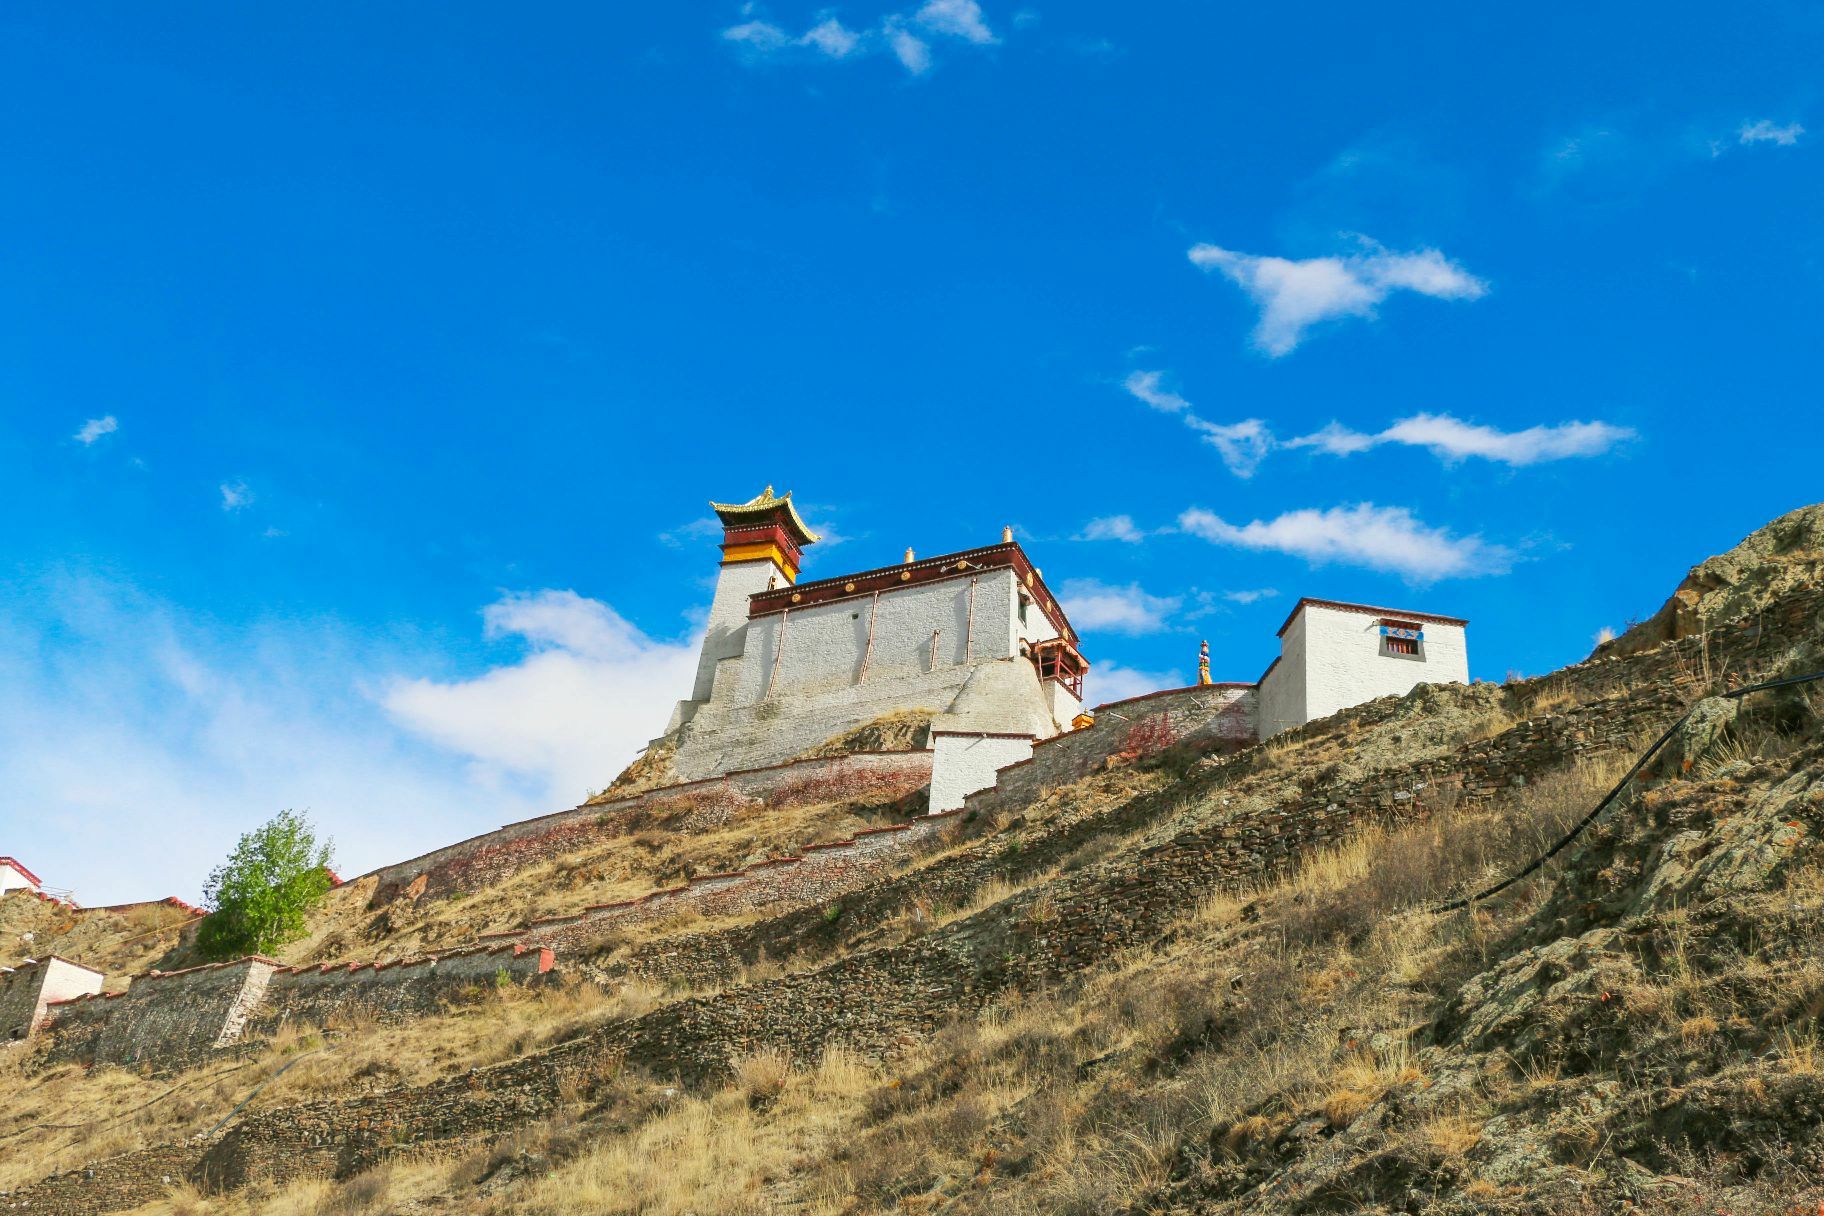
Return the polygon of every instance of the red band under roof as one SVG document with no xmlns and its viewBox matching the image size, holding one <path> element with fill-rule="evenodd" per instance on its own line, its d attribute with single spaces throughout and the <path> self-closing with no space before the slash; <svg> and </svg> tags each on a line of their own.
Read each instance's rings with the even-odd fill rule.
<svg viewBox="0 0 1824 1216">
<path fill-rule="evenodd" d="M 1395 617 L 1459 626 L 1468 626 L 1468 619 L 1406 610 L 1398 610 L 1350 602 L 1303 597 L 1298 601 L 1277 631 L 1277 636 L 1282 636 L 1301 610 L 1307 606 L 1314 606 L 1372 615 Z"/>
<path fill-rule="evenodd" d="M 810 582 L 756 594 L 750 597 L 750 618 L 915 586 L 997 569 L 1011 569 L 1061 636 L 1076 646 L 1078 638 L 1052 593 L 1017 542 L 1004 543 Z"/>
<path fill-rule="evenodd" d="M 41 880 L 21 863 L 11 856 L 0 856 L 0 865 L 9 865 L 34 884 L 42 886 Z"/>
</svg>

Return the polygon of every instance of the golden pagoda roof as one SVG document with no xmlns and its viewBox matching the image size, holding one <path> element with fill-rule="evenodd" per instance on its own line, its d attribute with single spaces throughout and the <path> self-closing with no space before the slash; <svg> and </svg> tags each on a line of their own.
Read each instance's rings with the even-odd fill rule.
<svg viewBox="0 0 1824 1216">
<path fill-rule="evenodd" d="M 767 485 L 760 494 L 746 502 L 738 504 L 710 503 L 712 510 L 726 523 L 738 523 L 750 517 L 756 518 L 775 515 L 782 507 L 791 526 L 801 535 L 801 544 L 811 544 L 821 539 L 819 535 L 812 531 L 798 514 L 792 502 L 791 491 L 776 497 L 772 485 Z"/>
</svg>

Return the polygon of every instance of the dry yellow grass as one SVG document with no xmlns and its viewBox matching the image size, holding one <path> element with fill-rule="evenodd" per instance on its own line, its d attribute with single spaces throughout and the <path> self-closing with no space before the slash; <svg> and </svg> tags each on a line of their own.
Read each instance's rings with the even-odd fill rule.
<svg viewBox="0 0 1824 1216">
<path fill-rule="evenodd" d="M 242 1097 L 288 1062 L 296 1062 L 261 1092 L 250 1109 L 429 1082 L 555 1044 L 603 1022 L 641 1012 L 657 999 L 656 989 L 636 984 L 614 994 L 585 983 L 534 989 L 478 989 L 472 1002 L 452 1007 L 444 1014 L 385 1026 L 357 1018 L 328 1034 L 309 1027 L 285 1027 L 252 1059 L 228 1059 L 164 1079 L 121 1068 L 64 1066 L 45 1072 L 35 1071 L 35 1047 L 0 1051 L 0 1091 L 9 1095 L 0 1113 L 0 1190 L 38 1180 L 48 1173 L 202 1131 L 224 1116 Z"/>
<path fill-rule="evenodd" d="M 1428 1121 L 1417 1129 L 1417 1137 L 1429 1147 L 1444 1157 L 1451 1158 L 1460 1157 L 1480 1143 L 1483 1133 L 1483 1122 L 1467 1115 L 1447 1115 Z"/>
</svg>

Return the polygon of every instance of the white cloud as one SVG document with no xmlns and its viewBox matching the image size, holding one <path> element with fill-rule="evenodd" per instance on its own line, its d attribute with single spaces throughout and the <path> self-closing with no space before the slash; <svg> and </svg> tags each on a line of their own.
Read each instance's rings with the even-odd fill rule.
<svg viewBox="0 0 1824 1216">
<path fill-rule="evenodd" d="M 1294 510 L 1267 521 L 1257 520 L 1237 526 L 1202 508 L 1187 509 L 1178 520 L 1181 530 L 1216 544 L 1279 552 L 1300 557 L 1315 565 L 1338 563 L 1397 573 L 1412 582 L 1500 573 L 1511 567 L 1514 554 L 1477 536 L 1457 537 L 1445 529 L 1426 526 L 1407 509 L 1364 503 L 1349 507 Z"/>
<path fill-rule="evenodd" d="M 533 783 L 556 805 L 576 802 L 588 788 L 604 785 L 661 726 L 668 703 L 688 693 L 696 662 L 696 644 L 653 640 L 602 603 L 567 591 L 548 590 L 526 595 L 510 595 L 483 610 L 484 625 L 489 638 L 521 637 L 531 650 L 523 659 L 473 678 L 444 681 L 420 678 L 393 681 L 379 699 L 396 724 L 468 760 L 471 769 L 493 783 L 509 780 Z"/>
<path fill-rule="evenodd" d="M 1244 479 L 1251 477 L 1272 447 L 1272 437 L 1263 422 L 1257 419 L 1248 419 L 1232 424 L 1215 424 L 1194 415 L 1187 418 L 1187 424 L 1202 434 L 1205 442 L 1215 447 L 1225 465 L 1233 474 Z"/>
<path fill-rule="evenodd" d="M 839 20 L 831 16 L 810 29 L 798 40 L 800 44 L 812 47 L 831 58 L 840 59 L 855 53 L 861 45 L 861 36 L 841 24 Z"/>
<path fill-rule="evenodd" d="M 650 639 L 604 605 L 558 590 L 505 598 L 482 613 L 491 634 L 525 642 L 526 652 L 470 678 L 409 678 L 449 666 L 448 656 L 378 642 L 332 619 L 274 621 L 236 628 L 120 584 L 59 575 L 11 586 L 0 638 L 0 810 L 6 850 L 87 903 L 169 896 L 197 899 L 203 879 L 242 833 L 287 807 L 307 811 L 337 843 L 341 873 L 350 876 L 518 819 L 570 806 L 611 779 L 662 726 L 671 701 L 689 689 L 695 646 Z"/>
<path fill-rule="evenodd" d="M 1349 316 L 1372 317 L 1378 305 L 1394 292 L 1404 290 L 1439 299 L 1475 299 L 1487 293 L 1487 284 L 1433 248 L 1403 254 L 1369 242 L 1365 253 L 1297 260 L 1240 253 L 1205 243 L 1192 246 L 1187 256 L 1199 269 L 1218 271 L 1244 290 L 1261 310 L 1253 336 L 1254 345 L 1274 358 L 1296 349 L 1310 327 L 1326 320 Z"/>
<path fill-rule="evenodd" d="M 766 21 L 755 19 L 721 30 L 723 40 L 738 44 L 756 53 L 764 55 L 776 52 L 791 44 L 793 40 L 782 28 Z"/>
<path fill-rule="evenodd" d="M 399 676 L 447 666 L 444 655 L 379 643 L 332 619 L 274 620 L 237 628 L 115 582 L 52 574 L 14 582 L 6 599 L 0 648 L 0 811 L 6 850 L 89 904 L 175 895 L 196 900 L 208 870 L 223 859 L 238 836 L 286 807 L 307 811 L 334 841 L 346 877 L 527 816 L 575 805 L 587 787 L 605 785 L 662 726 L 668 700 L 689 690 L 688 647 L 647 640 L 604 606 L 554 593 L 505 599 L 484 617 L 495 631 L 537 638 L 532 654 L 495 671 L 520 674 L 496 712 L 508 748 L 519 730 L 551 729 L 563 738 L 548 751 L 497 760 L 467 750 L 465 765 L 406 730 L 380 702 L 381 690 L 412 690 L 427 721 L 447 724 L 457 711 L 436 690 L 481 684 L 413 682 Z M 515 726 L 512 713 L 560 721 Z"/>
<path fill-rule="evenodd" d="M 244 508 L 254 500 L 254 495 L 244 480 L 222 483 L 219 488 L 221 496 L 221 506 L 224 511 L 232 512 Z"/>
<path fill-rule="evenodd" d="M 1444 461 L 1451 462 L 1477 457 L 1519 468 L 1548 461 L 1600 455 L 1637 435 L 1633 429 L 1598 421 L 1576 421 L 1550 425 L 1538 425 L 1511 432 L 1461 421 L 1447 414 L 1420 414 L 1399 420 L 1376 435 L 1357 432 L 1334 422 L 1314 434 L 1283 442 L 1289 448 L 1311 447 L 1335 455 L 1350 455 L 1389 443 L 1425 448 Z"/>
<path fill-rule="evenodd" d="M 863 46 L 863 35 L 846 27 L 835 17 L 827 17 L 795 38 L 782 27 L 762 19 L 752 19 L 720 31 L 724 40 L 737 45 L 750 57 L 758 59 L 772 57 L 795 48 L 806 48 L 832 59 L 843 59 L 860 51 Z"/>
<path fill-rule="evenodd" d="M 924 27 L 937 33 L 958 38 L 980 45 L 994 44 L 998 40 L 986 23 L 978 0 L 928 0 L 915 14 L 915 20 Z"/>
<path fill-rule="evenodd" d="M 897 18 L 893 18 L 883 27 L 885 35 L 894 55 L 905 69 L 913 75 L 920 75 L 929 70 L 931 63 L 930 45 L 908 30 Z"/>
<path fill-rule="evenodd" d="M 1114 540 L 1130 543 L 1139 543 L 1145 539 L 1145 533 L 1136 526 L 1131 516 L 1123 514 L 1114 516 L 1092 519 L 1085 527 L 1079 539 L 1086 540 Z"/>
<path fill-rule="evenodd" d="M 1287 440 L 1277 439 L 1263 421 L 1253 418 L 1230 424 L 1213 423 L 1197 415 L 1186 398 L 1163 387 L 1163 372 L 1137 370 L 1128 375 L 1123 385 L 1130 394 L 1156 410 L 1176 416 L 1217 450 L 1228 469 L 1241 478 L 1251 477 L 1268 454 L 1278 448 L 1311 448 L 1333 455 L 1350 456 L 1388 443 L 1424 448 L 1448 463 L 1475 457 L 1519 467 L 1555 460 L 1599 455 L 1636 436 L 1635 430 L 1599 421 L 1577 421 L 1532 427 L 1510 432 L 1460 420 L 1450 415 L 1421 413 L 1397 421 L 1381 432 L 1368 434 L 1334 422 L 1312 434 Z"/>
<path fill-rule="evenodd" d="M 1216 448 L 1229 471 L 1242 478 L 1250 478 L 1273 445 L 1272 437 L 1262 420 L 1249 418 L 1233 424 L 1214 423 L 1192 412 L 1188 401 L 1180 395 L 1162 388 L 1162 372 L 1136 370 L 1125 379 L 1124 386 L 1130 394 L 1155 409 L 1180 416 L 1186 425 L 1201 435 L 1204 441 Z"/>
<path fill-rule="evenodd" d="M 115 432 L 118 428 L 117 419 L 112 414 L 101 418 L 87 420 L 72 437 L 86 446 L 93 444 L 103 436 Z"/>
<path fill-rule="evenodd" d="M 1110 661 L 1093 662 L 1085 680 L 1085 704 L 1092 706 L 1119 701 L 1157 691 L 1185 686 L 1186 682 L 1180 672 L 1172 671 L 1148 671 L 1130 668 Z"/>
<path fill-rule="evenodd" d="M 1136 371 L 1129 375 L 1124 382 L 1124 386 L 1131 395 L 1158 410 L 1169 413 L 1182 413 L 1189 410 L 1191 404 L 1179 394 L 1161 388 L 1162 373 L 1157 371 Z"/>
<path fill-rule="evenodd" d="M 1106 584 L 1094 579 L 1070 579 L 1061 586 L 1060 597 L 1066 614 L 1076 626 L 1083 630 L 1135 635 L 1155 633 L 1165 629 L 1183 604 L 1181 598 L 1150 595 L 1135 583 L 1123 586 Z"/>
<path fill-rule="evenodd" d="M 1275 589 L 1267 588 L 1263 589 L 1252 589 L 1232 590 L 1221 593 L 1223 599 L 1234 603 L 1246 605 L 1277 596 L 1279 592 Z"/>
<path fill-rule="evenodd" d="M 1738 131 L 1738 143 L 1745 145 L 1768 142 L 1781 146 L 1794 146 L 1805 132 L 1805 128 L 1796 122 L 1778 126 L 1767 118 L 1744 124 Z"/>
<path fill-rule="evenodd" d="M 1347 456 L 1371 449 L 1380 442 L 1380 437 L 1359 432 L 1333 421 L 1318 432 L 1284 442 L 1284 446 L 1292 448 L 1311 447 L 1332 455 Z"/>
<path fill-rule="evenodd" d="M 870 28 L 852 29 L 828 13 L 799 35 L 781 25 L 755 16 L 753 4 L 744 5 L 740 11 L 745 20 L 719 31 L 722 40 L 736 46 L 749 61 L 814 57 L 835 60 L 857 59 L 877 54 L 889 54 L 914 77 L 927 73 L 934 64 L 932 39 L 955 40 L 981 48 L 1001 41 L 986 21 L 978 0 L 928 0 L 910 13 L 889 13 Z"/>
</svg>

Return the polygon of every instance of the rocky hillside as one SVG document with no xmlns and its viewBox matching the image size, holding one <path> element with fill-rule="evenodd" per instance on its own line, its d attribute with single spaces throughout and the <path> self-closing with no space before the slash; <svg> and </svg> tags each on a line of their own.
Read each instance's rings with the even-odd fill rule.
<svg viewBox="0 0 1824 1216">
<path fill-rule="evenodd" d="M 1433 688 L 1355 708 L 1233 755 L 1189 743 L 1129 757 L 954 836 L 835 900 L 607 937 L 565 959 L 566 985 L 476 990 L 411 1023 L 348 1015 L 298 1027 L 175 1077 L 49 1063 L 41 1045 L 0 1058 L 0 1202 L 39 1212 L 844 1213 L 1819 1212 L 1824 1174 L 1824 682 L 1730 698 L 1744 684 L 1824 668 L 1824 582 L 1814 561 L 1820 509 L 1808 507 L 1697 568 L 1658 640 L 1637 629 L 1584 664 L 1515 685 Z M 472 895 L 456 892 L 374 911 L 347 899 L 340 928 L 384 949 L 393 935 L 447 933 Z M 1518 870 L 1583 819 L 1655 737 L 1682 719 L 1666 749 L 1571 846 L 1529 878 L 1462 910 L 1434 910 Z M 649 837 L 592 845 L 584 870 L 654 848 Z"/>
<path fill-rule="evenodd" d="M 1719 623 L 1746 618 L 1794 590 L 1817 586 L 1824 581 L 1824 504 L 1815 504 L 1792 511 L 1760 529 L 1728 552 L 1711 557 L 1694 567 L 1657 612 L 1597 649 L 1597 656 L 1632 654 L 1671 641 L 1699 634 Z"/>
</svg>

